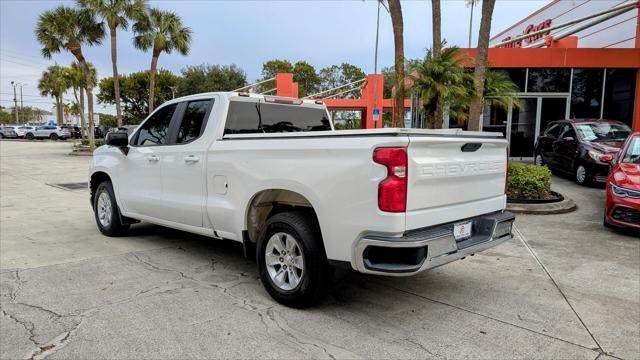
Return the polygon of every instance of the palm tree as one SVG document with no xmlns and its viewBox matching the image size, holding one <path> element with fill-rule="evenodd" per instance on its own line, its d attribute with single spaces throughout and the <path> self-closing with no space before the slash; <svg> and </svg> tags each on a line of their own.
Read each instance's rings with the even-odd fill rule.
<svg viewBox="0 0 640 360">
<path fill-rule="evenodd" d="M 462 59 L 459 48 L 453 47 L 438 53 L 433 50 L 428 50 L 423 61 L 411 61 L 410 66 L 412 73 L 411 77 L 413 81 L 412 92 L 420 97 L 425 112 L 427 116 L 429 128 L 442 128 L 442 118 L 437 116 L 438 109 L 445 105 L 450 105 L 450 113 L 454 112 L 457 118 L 458 109 L 466 106 L 473 93 L 473 87 L 469 86 L 473 81 L 471 75 L 465 72 L 461 63 Z"/>
<path fill-rule="evenodd" d="M 84 9 L 75 9 L 64 6 L 60 6 L 53 10 L 45 11 L 39 18 L 36 31 L 37 40 L 42 44 L 42 55 L 48 59 L 55 53 L 66 50 L 72 53 L 76 58 L 85 77 L 88 103 L 89 129 L 89 142 L 91 150 L 95 147 L 94 136 L 93 97 L 93 90 L 95 83 L 82 51 L 82 44 L 93 45 L 100 45 L 104 35 L 104 28 L 103 23 L 96 20 L 95 16 L 91 11 Z"/>
<path fill-rule="evenodd" d="M 483 97 L 481 96 L 484 92 L 483 89 L 485 82 L 488 58 L 488 51 L 492 16 L 495 4 L 495 0 L 484 0 L 482 3 L 482 18 L 479 33 L 475 64 L 474 79 L 474 87 L 477 95 L 471 102 L 469 112 L 469 121 L 468 130 L 478 130 L 483 103 Z"/>
<path fill-rule="evenodd" d="M 70 66 L 65 69 L 65 76 L 70 86 L 73 90 L 75 100 L 79 107 L 79 114 L 81 122 L 81 134 L 84 139 L 86 129 L 86 122 L 84 108 L 85 110 L 84 99 L 84 93 L 86 90 L 86 79 L 78 63 L 74 61 Z M 90 70 L 93 84 L 97 83 L 97 73 L 95 68 L 91 63 L 87 63 Z"/>
<path fill-rule="evenodd" d="M 394 118 L 396 122 L 402 122 L 404 118 L 404 102 L 405 86 L 404 82 L 405 78 L 404 65 L 404 52 L 403 29 L 403 18 L 400 0 L 388 0 L 389 10 L 392 22 L 394 37 L 395 67 L 395 82 L 394 105 Z"/>
<path fill-rule="evenodd" d="M 522 106 L 517 93 L 519 92 L 519 88 L 510 78 L 506 72 L 498 70 L 487 69 L 484 90 L 484 97 L 491 99 L 493 105 L 503 110 L 508 111 L 511 104 L 512 106 L 521 110 Z"/>
<path fill-rule="evenodd" d="M 64 93 L 69 87 L 66 77 L 64 75 L 64 68 L 56 64 L 49 67 L 43 72 L 38 84 L 38 88 L 42 96 L 50 96 L 55 98 L 56 116 L 57 125 L 63 125 L 63 97 Z"/>
<path fill-rule="evenodd" d="M 184 55 L 188 54 L 190 45 L 192 32 L 190 28 L 184 26 L 180 17 L 174 13 L 153 8 L 149 11 L 148 16 L 134 24 L 133 29 L 135 35 L 134 40 L 134 46 L 139 49 L 146 51 L 152 48 L 152 58 L 150 70 L 149 95 L 149 114 L 154 110 L 155 84 L 158 58 L 163 51 L 169 54 L 175 50 Z"/>
<path fill-rule="evenodd" d="M 441 22 L 441 5 L 440 0 L 431 0 L 432 7 L 433 37 L 433 43 L 432 48 L 434 53 L 437 54 L 441 52 L 442 50 Z"/>
<path fill-rule="evenodd" d="M 117 124 L 119 127 L 123 125 L 122 118 L 119 79 L 117 65 L 117 29 L 128 30 L 129 20 L 137 20 L 144 16 L 148 6 L 146 0 L 77 0 L 80 6 L 92 11 L 105 20 L 110 32 L 111 55 L 114 85 L 114 94 L 116 110 Z"/>
</svg>

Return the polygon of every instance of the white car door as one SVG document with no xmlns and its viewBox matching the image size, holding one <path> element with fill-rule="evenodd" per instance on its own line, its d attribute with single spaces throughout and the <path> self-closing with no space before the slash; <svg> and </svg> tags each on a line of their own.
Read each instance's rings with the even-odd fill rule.
<svg viewBox="0 0 640 360">
<path fill-rule="evenodd" d="M 163 218 L 162 178 L 161 167 L 164 160 L 163 148 L 167 147 L 171 121 L 176 112 L 177 104 L 169 104 L 158 109 L 142 124 L 131 140 L 128 154 L 123 160 L 118 183 L 119 187 L 118 191 L 121 204 L 121 211 L 131 215 L 139 215 L 156 218 Z"/>
<path fill-rule="evenodd" d="M 204 207 L 206 197 L 205 180 L 205 158 L 209 139 L 202 136 L 206 126 L 216 99 L 212 97 L 181 102 L 177 110 L 177 115 L 172 127 L 170 145 L 163 147 L 162 159 L 163 219 L 181 224 L 190 226 L 210 228 L 211 226 L 203 221 Z"/>
</svg>

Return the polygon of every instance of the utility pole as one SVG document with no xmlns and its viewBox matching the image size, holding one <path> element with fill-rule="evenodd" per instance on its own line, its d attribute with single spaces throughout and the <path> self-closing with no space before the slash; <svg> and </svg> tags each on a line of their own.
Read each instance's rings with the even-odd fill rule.
<svg viewBox="0 0 640 360">
<path fill-rule="evenodd" d="M 14 107 L 15 121 L 17 125 L 19 121 L 18 118 L 18 109 L 17 104 L 16 87 L 20 83 L 16 83 L 13 81 L 11 81 L 11 84 L 13 88 L 14 94 Z"/>
<path fill-rule="evenodd" d="M 24 115 L 23 100 L 23 94 L 22 90 L 23 86 L 24 86 L 28 85 L 26 84 L 21 83 L 20 86 L 20 110 Z"/>
<path fill-rule="evenodd" d="M 377 97 L 377 82 L 378 60 L 378 55 L 379 33 L 380 13 L 381 1 L 379 0 L 377 2 L 378 7 L 377 8 L 377 22 L 374 59 L 374 79 L 373 83 L 374 103 L 374 111 L 378 110 Z M 376 115 L 372 114 L 368 114 L 365 116 L 372 116 L 374 120 L 374 127 L 377 128 L 378 126 L 378 122 L 380 114 Z"/>
</svg>

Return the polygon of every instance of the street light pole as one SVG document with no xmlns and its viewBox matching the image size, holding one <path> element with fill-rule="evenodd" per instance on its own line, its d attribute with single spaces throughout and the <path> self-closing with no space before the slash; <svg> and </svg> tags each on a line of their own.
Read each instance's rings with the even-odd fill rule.
<svg viewBox="0 0 640 360">
<path fill-rule="evenodd" d="M 24 113 L 23 102 L 23 94 L 22 90 L 23 86 L 25 86 L 28 84 L 20 84 L 20 111 Z"/>
<path fill-rule="evenodd" d="M 378 108 L 377 99 L 378 101 L 377 94 L 377 82 L 378 60 L 378 55 L 379 33 L 380 12 L 381 2 L 382 1 L 378 0 L 377 5 L 378 5 L 377 10 L 377 14 L 376 37 L 375 43 L 374 66 L 374 78 L 373 85 L 374 107 L 374 111 Z M 378 118 L 373 114 L 367 114 L 367 116 L 371 115 L 374 119 L 374 127 L 377 128 L 378 126 Z"/>
<path fill-rule="evenodd" d="M 14 107 L 15 121 L 17 125 L 19 123 L 18 118 L 17 95 L 16 97 L 16 86 L 20 83 L 16 83 L 13 81 L 11 81 L 11 84 L 13 88 L 14 94 Z"/>
</svg>

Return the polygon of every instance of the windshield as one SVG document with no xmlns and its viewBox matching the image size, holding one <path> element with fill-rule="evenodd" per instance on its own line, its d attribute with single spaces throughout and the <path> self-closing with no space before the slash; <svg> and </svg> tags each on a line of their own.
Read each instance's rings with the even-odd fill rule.
<svg viewBox="0 0 640 360">
<path fill-rule="evenodd" d="M 584 123 L 576 124 L 576 127 L 582 138 L 586 141 L 591 141 L 595 142 L 602 141 L 624 141 L 632 131 L 626 125 L 606 123 L 602 122 L 603 123 Z"/>
<path fill-rule="evenodd" d="M 622 160 L 623 163 L 629 163 L 640 164 L 640 136 L 635 136 L 631 141 Z"/>
</svg>

